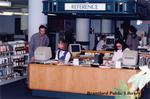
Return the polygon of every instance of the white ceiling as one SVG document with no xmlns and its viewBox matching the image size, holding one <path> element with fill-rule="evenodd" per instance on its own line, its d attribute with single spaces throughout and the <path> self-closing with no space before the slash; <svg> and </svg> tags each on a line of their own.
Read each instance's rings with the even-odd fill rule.
<svg viewBox="0 0 150 99">
<path fill-rule="evenodd" d="M 0 7 L 0 12 L 5 11 L 17 11 L 15 12 L 21 11 L 21 8 L 28 8 L 28 0 L 0 0 L 1 1 L 10 1 L 12 5 L 11 7 Z"/>
</svg>

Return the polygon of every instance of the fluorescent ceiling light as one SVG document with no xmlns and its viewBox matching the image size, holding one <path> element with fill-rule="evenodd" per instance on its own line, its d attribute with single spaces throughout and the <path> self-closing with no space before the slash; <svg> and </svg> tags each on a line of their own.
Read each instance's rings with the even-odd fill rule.
<svg viewBox="0 0 150 99">
<path fill-rule="evenodd" d="M 28 13 L 23 13 L 23 15 L 28 15 Z"/>
<path fill-rule="evenodd" d="M 13 12 L 13 15 L 28 15 L 28 13 L 17 12 Z"/>
<path fill-rule="evenodd" d="M 6 15 L 13 15 L 13 12 L 4 12 L 1 14 Z"/>
<path fill-rule="evenodd" d="M 0 6 L 6 7 L 10 7 L 11 6 L 11 2 L 7 1 L 0 1 Z"/>
<path fill-rule="evenodd" d="M 13 15 L 22 15 L 24 13 L 18 12 L 14 12 Z"/>
<path fill-rule="evenodd" d="M 56 16 L 56 14 L 47 14 L 50 16 Z"/>
<path fill-rule="evenodd" d="M 28 15 L 28 13 L 18 12 L 3 12 L 1 13 L 0 14 L 0 15 L 4 15 L 8 16 L 15 15 Z"/>
</svg>

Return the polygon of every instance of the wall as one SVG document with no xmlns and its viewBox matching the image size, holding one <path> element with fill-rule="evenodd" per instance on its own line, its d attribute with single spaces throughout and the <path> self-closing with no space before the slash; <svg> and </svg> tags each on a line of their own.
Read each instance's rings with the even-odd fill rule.
<svg viewBox="0 0 150 99">
<path fill-rule="evenodd" d="M 140 33 L 146 32 L 147 33 L 148 33 L 148 29 L 149 25 L 148 27 L 148 22 L 144 21 L 143 22 L 141 25 L 137 25 L 137 21 L 131 21 L 131 25 L 134 25 L 137 29 L 138 30 L 137 34 L 140 35 Z"/>
<path fill-rule="evenodd" d="M 0 16 L 0 34 L 14 34 L 15 32 L 15 20 L 16 16 Z"/>
<path fill-rule="evenodd" d="M 99 19 L 91 19 L 91 28 L 94 29 L 94 33 L 101 33 L 101 20 Z"/>
<path fill-rule="evenodd" d="M 123 35 L 123 29 L 121 28 L 121 24 L 123 24 L 123 21 L 117 21 L 116 23 L 116 27 L 118 27 L 122 35 Z"/>
<path fill-rule="evenodd" d="M 115 26 L 114 28 L 115 25 L 112 24 L 115 24 L 113 20 L 109 19 L 91 19 L 90 27 L 93 29 L 94 29 L 94 33 L 114 33 Z"/>
<path fill-rule="evenodd" d="M 148 21 L 143 21 L 143 24 L 139 25 L 136 24 L 137 21 L 133 21 L 129 22 L 132 23 L 130 24 L 136 27 L 138 31 L 137 34 L 141 34 L 139 33 L 144 32 L 148 33 L 148 26 L 149 28 L 148 24 L 150 24 L 150 22 Z M 95 29 L 95 33 L 100 33 L 101 31 L 100 27 L 101 28 L 100 20 L 92 19 L 91 22 L 91 27 Z M 119 27 L 119 28 L 121 32 L 122 33 L 123 33 L 123 29 L 121 27 L 121 23 L 122 25 L 124 21 L 117 21 L 116 26 Z"/>
</svg>

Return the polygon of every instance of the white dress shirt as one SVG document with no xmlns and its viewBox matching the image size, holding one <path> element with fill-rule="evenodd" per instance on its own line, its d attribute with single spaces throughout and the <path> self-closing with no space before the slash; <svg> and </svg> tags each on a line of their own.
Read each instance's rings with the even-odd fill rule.
<svg viewBox="0 0 150 99">
<path fill-rule="evenodd" d="M 64 62 L 64 63 L 68 63 L 71 57 L 71 53 L 68 51 L 65 57 Z M 61 50 L 60 49 L 59 57 L 62 57 L 64 55 L 65 51 Z M 58 58 L 58 54 L 59 50 L 57 50 L 56 53 L 55 59 L 58 60 L 60 60 Z"/>
<path fill-rule="evenodd" d="M 96 50 L 100 50 L 104 49 L 104 45 L 106 44 L 104 40 L 100 40 L 97 45 L 96 48 Z"/>
<path fill-rule="evenodd" d="M 117 61 L 122 60 L 123 54 L 123 52 L 122 50 L 117 50 L 116 52 L 115 50 L 113 57 L 112 56 L 112 61 L 115 61 L 113 62 Z M 127 47 L 124 51 L 127 50 L 129 50 Z"/>
<path fill-rule="evenodd" d="M 115 51 L 113 56 L 112 61 L 114 61 L 114 62 L 119 60 L 122 59 L 123 51 L 122 50 L 119 50 Z"/>
</svg>

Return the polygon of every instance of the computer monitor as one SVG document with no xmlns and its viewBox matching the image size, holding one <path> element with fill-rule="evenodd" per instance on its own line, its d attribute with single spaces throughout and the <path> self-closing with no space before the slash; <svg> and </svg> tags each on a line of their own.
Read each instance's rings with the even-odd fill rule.
<svg viewBox="0 0 150 99">
<path fill-rule="evenodd" d="M 74 57 L 78 56 L 81 52 L 81 45 L 79 44 L 69 44 L 69 50 L 71 53 L 73 57 Z"/>
<path fill-rule="evenodd" d="M 111 45 L 109 44 L 114 44 L 114 40 L 115 41 L 113 38 L 109 38 L 107 39 L 106 40 L 106 44 Z"/>
<path fill-rule="evenodd" d="M 34 54 L 36 62 L 37 61 L 45 61 L 49 60 L 52 56 L 52 54 L 51 47 L 39 47 L 35 50 Z"/>
<path fill-rule="evenodd" d="M 122 61 L 123 65 L 128 65 L 129 67 L 132 66 L 137 66 L 138 58 L 138 52 L 137 51 L 129 50 L 125 50 L 123 53 L 123 54 L 122 58 L 123 56 Z"/>
<path fill-rule="evenodd" d="M 106 39 L 106 46 L 109 48 L 113 48 L 115 40 L 115 38 L 112 34 L 112 36 L 107 36 Z"/>
</svg>

